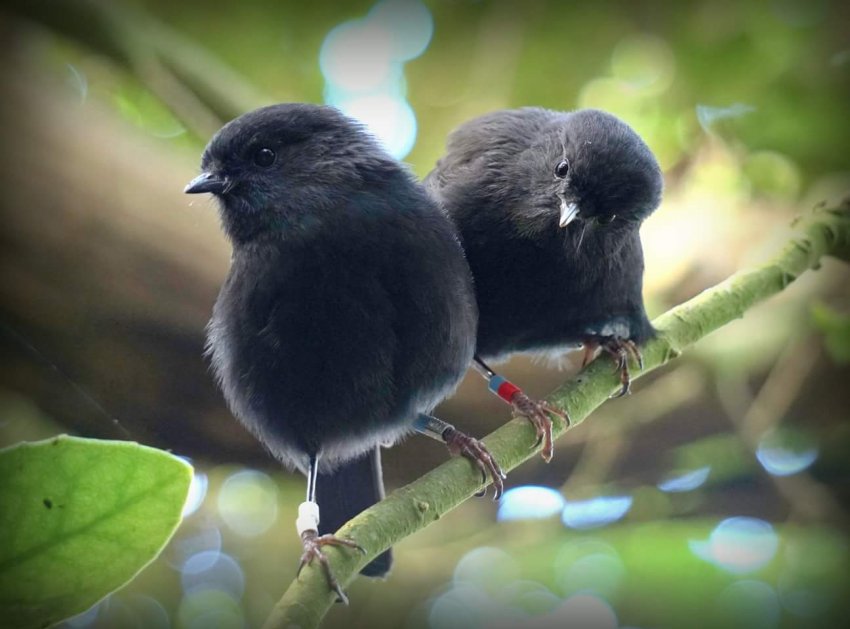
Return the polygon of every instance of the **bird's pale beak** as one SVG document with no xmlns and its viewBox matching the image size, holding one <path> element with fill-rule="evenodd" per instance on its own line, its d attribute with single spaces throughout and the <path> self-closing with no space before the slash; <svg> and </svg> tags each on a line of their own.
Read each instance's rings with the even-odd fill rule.
<svg viewBox="0 0 850 629">
<path fill-rule="evenodd" d="M 572 222 L 579 214 L 579 209 L 576 203 L 569 203 L 562 199 L 560 209 L 560 216 L 559 225 L 562 229 Z"/>
<path fill-rule="evenodd" d="M 217 194 L 221 194 L 225 192 L 229 184 L 227 179 L 215 173 L 208 172 L 204 172 L 195 178 L 185 187 L 184 192 L 188 194 L 210 193 Z"/>
</svg>

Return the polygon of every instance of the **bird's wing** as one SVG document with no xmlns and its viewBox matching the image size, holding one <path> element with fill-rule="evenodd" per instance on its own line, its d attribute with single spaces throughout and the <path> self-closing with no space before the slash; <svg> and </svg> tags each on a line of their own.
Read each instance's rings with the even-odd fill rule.
<svg viewBox="0 0 850 629">
<path fill-rule="evenodd" d="M 449 135 L 445 152 L 425 181 L 431 193 L 441 198 L 447 188 L 474 179 L 480 180 L 487 169 L 501 169 L 505 162 L 515 161 L 530 145 L 533 138 L 559 114 L 539 108 L 522 108 L 495 111 L 479 117 L 462 124 Z"/>
</svg>

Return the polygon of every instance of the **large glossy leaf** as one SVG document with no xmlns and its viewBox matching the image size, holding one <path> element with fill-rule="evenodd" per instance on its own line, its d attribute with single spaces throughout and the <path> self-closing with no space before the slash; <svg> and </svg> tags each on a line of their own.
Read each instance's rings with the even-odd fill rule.
<svg viewBox="0 0 850 629">
<path fill-rule="evenodd" d="M 25 443 L 0 451 L 0 625 L 15 627 L 43 627 L 84 610 L 131 579 L 158 555 L 178 525 L 192 476 L 191 466 L 166 452 L 128 442 L 100 441 L 63 436 L 45 441 Z"/>
</svg>

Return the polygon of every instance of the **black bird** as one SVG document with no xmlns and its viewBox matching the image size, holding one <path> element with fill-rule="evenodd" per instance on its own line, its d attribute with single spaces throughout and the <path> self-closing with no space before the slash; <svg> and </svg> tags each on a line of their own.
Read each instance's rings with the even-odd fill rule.
<svg viewBox="0 0 850 629">
<path fill-rule="evenodd" d="M 430 193 L 444 206 L 458 227 L 475 281 L 479 318 L 475 364 L 491 382 L 491 388 L 506 387 L 503 396 L 536 425 L 539 437 L 545 439 L 544 459 L 551 458 L 551 422 L 543 411 L 553 411 L 543 403 L 530 401 L 491 370 L 483 360 L 502 358 L 516 352 L 550 352 L 585 346 L 585 363 L 598 347 L 615 357 L 621 377 L 621 396 L 629 392 L 629 357 L 643 365 L 638 347 L 654 335 L 642 301 L 643 256 L 638 228 L 660 203 L 663 186 L 662 174 L 654 155 L 634 130 L 613 115 L 597 110 L 558 112 L 535 107 L 493 112 L 463 124 L 449 136 L 446 153 L 425 181 Z"/>
<path fill-rule="evenodd" d="M 333 108 L 304 104 L 281 104 L 250 112 L 225 125 L 211 140 L 202 157 L 202 173 L 185 188 L 185 193 L 212 193 L 218 198 L 222 225 L 233 246 L 230 271 L 219 293 L 208 328 L 208 349 L 215 374 L 233 414 L 285 465 L 308 475 L 307 501 L 301 505 L 296 524 L 304 549 L 299 569 L 316 558 L 323 564 L 330 586 L 345 600 L 320 548 L 326 544 L 359 548 L 355 541 L 319 534 L 319 507 L 316 503 L 317 475 L 323 520 L 337 526 L 382 497 L 379 448 L 417 429 L 445 441 L 453 453 L 466 455 L 491 474 L 499 492 L 503 475 L 481 444 L 427 414 L 456 387 L 473 356 L 477 316 L 469 269 L 451 222 L 404 167 L 387 155 L 361 126 Z M 390 568 L 387 553 L 363 571 L 375 576 Z"/>
</svg>

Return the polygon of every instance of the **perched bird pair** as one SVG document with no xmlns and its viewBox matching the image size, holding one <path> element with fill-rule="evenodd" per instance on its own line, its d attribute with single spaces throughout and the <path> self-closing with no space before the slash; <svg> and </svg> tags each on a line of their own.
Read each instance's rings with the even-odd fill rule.
<svg viewBox="0 0 850 629">
<path fill-rule="evenodd" d="M 490 388 L 533 422 L 544 445 L 544 457 L 551 457 L 551 422 L 545 414 L 561 412 L 533 400 L 489 369 L 482 360 L 577 343 L 596 344 L 618 357 L 625 390 L 628 386 L 627 358 L 652 332 L 641 301 L 642 256 L 636 228 L 658 203 L 661 187 L 657 163 L 635 133 L 616 118 L 596 111 L 561 114 L 535 109 L 496 113 L 467 123 L 451 136 L 447 154 L 427 180 L 432 197 L 356 123 L 329 107 L 292 104 L 262 108 L 230 122 L 211 140 L 202 157 L 202 174 L 187 186 L 186 193 L 212 193 L 219 199 L 223 228 L 233 244 L 232 266 L 215 305 L 207 336 L 212 365 L 231 410 L 280 461 L 307 474 L 307 497 L 295 523 L 304 548 L 301 566 L 317 559 L 323 564 L 330 587 L 345 600 L 322 551 L 324 545 L 360 546 L 329 533 L 383 496 L 379 448 L 415 431 L 443 440 L 453 454 L 468 456 L 500 495 L 505 474 L 481 443 L 431 415 L 434 406 L 454 390 L 473 359 L 490 381 Z M 383 575 L 390 566 L 389 550 L 362 569 L 364 574 Z"/>
</svg>

